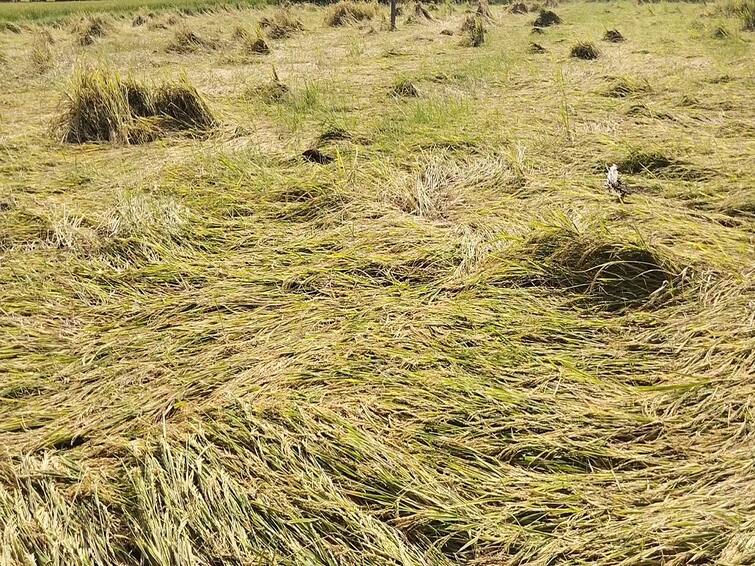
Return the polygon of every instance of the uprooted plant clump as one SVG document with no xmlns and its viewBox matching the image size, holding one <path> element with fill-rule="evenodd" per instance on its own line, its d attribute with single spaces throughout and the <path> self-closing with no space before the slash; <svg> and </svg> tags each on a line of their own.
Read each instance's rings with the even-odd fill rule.
<svg viewBox="0 0 755 566">
<path fill-rule="evenodd" d="M 186 79 L 147 86 L 130 78 L 124 79 L 114 72 L 106 69 L 80 69 L 75 74 L 64 99 L 62 113 L 55 121 L 54 128 L 60 140 L 69 143 L 105 142 L 125 143 L 142 143 L 151 141 L 171 131 L 206 132 L 217 126 L 217 122 L 203 98 Z"/>
</svg>

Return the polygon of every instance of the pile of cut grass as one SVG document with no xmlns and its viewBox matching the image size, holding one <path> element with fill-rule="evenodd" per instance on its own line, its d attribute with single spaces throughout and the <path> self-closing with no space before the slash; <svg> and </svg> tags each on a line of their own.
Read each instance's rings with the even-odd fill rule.
<svg viewBox="0 0 755 566">
<path fill-rule="evenodd" d="M 411 8 L 409 10 L 409 14 L 405 21 L 409 25 L 414 23 L 419 24 L 434 21 L 433 17 L 427 9 L 423 6 L 421 2 L 418 1 L 413 3 Z"/>
<path fill-rule="evenodd" d="M 96 69 L 79 69 L 74 75 L 63 103 L 62 114 L 55 120 L 54 129 L 58 138 L 68 143 L 108 142 L 128 144 L 152 141 L 170 131 L 178 131 L 203 133 L 218 125 L 205 101 L 186 79 L 148 87 L 130 78 L 125 80 L 111 70 L 100 68 Z"/>
<path fill-rule="evenodd" d="M 647 79 L 635 79 L 628 77 L 619 77 L 611 82 L 603 92 L 605 96 L 617 98 L 625 98 L 648 93 L 652 90 Z"/>
<path fill-rule="evenodd" d="M 173 37 L 166 47 L 166 52 L 183 54 L 195 52 L 199 50 L 212 50 L 218 47 L 218 43 L 216 40 L 204 38 L 187 26 L 185 25 L 176 30 Z"/>
<path fill-rule="evenodd" d="M 533 23 L 533 27 L 538 28 L 542 28 L 560 24 L 563 23 L 561 19 L 555 12 L 547 10 L 541 10 L 538 16 Z"/>
<path fill-rule="evenodd" d="M 625 41 L 624 37 L 619 30 L 615 29 L 611 29 L 604 32 L 603 40 L 608 42 L 615 43 L 619 43 Z"/>
<path fill-rule="evenodd" d="M 463 47 L 478 47 L 484 44 L 486 31 L 481 17 L 474 15 L 467 15 L 463 21 L 460 31 L 461 39 L 459 45 Z"/>
<path fill-rule="evenodd" d="M 336 27 L 370 20 L 376 17 L 379 13 L 379 8 L 377 3 L 372 2 L 349 0 L 340 0 L 339 2 L 328 7 L 325 16 L 325 25 L 332 27 Z"/>
<path fill-rule="evenodd" d="M 290 7 L 284 6 L 277 9 L 270 17 L 266 16 L 260 19 L 259 26 L 270 39 L 283 39 L 303 30 L 305 26 L 299 19 L 295 17 Z"/>
<path fill-rule="evenodd" d="M 29 54 L 31 67 L 34 72 L 40 74 L 44 73 L 49 70 L 54 66 L 54 55 L 52 47 L 54 41 L 48 29 L 43 29 L 36 32 L 32 40 L 30 52 Z"/>
<path fill-rule="evenodd" d="M 592 42 L 586 41 L 580 41 L 573 46 L 570 51 L 570 57 L 586 60 L 593 60 L 599 58 L 600 52 Z"/>
<path fill-rule="evenodd" d="M 529 282 L 562 288 L 583 295 L 585 299 L 597 306 L 610 310 L 640 307 L 651 302 L 655 305 L 673 296 L 675 282 L 679 280 L 680 270 L 659 252 L 651 248 L 644 241 L 609 241 L 601 231 L 593 234 L 579 232 L 572 226 L 566 227 L 561 226 L 540 231 L 524 244 L 525 254 L 531 254 L 542 270 L 539 274 L 530 276 Z"/>
<path fill-rule="evenodd" d="M 404 78 L 397 80 L 390 90 L 391 97 L 399 98 L 413 98 L 419 96 L 419 91 L 412 81 Z"/>
<path fill-rule="evenodd" d="M 522 2 L 515 2 L 510 6 L 509 11 L 514 14 L 525 14 L 529 12 L 528 8 L 526 4 Z"/>
<path fill-rule="evenodd" d="M 101 15 L 94 15 L 83 18 L 74 24 L 74 32 L 77 38 L 77 42 L 82 46 L 87 46 L 93 44 L 96 39 L 103 37 L 111 30 L 113 24 L 111 18 Z"/>
</svg>

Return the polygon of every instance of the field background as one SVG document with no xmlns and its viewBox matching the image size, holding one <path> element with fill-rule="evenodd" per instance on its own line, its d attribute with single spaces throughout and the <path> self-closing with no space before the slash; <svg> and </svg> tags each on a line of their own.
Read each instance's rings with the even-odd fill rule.
<svg viewBox="0 0 755 566">
<path fill-rule="evenodd" d="M 496 5 L 481 48 L 459 47 L 465 4 L 433 7 L 433 20 L 386 31 L 386 7 L 375 19 L 334 29 L 323 24 L 326 8 L 295 4 L 290 11 L 306 28 L 285 39 L 268 39 L 270 54 L 249 54 L 233 32 L 238 25 L 251 31 L 277 8 L 216 10 L 189 15 L 171 11 L 105 17 L 105 34 L 82 46 L 78 15 L 49 24 L 9 16 L 17 6 L 0 5 L 0 254 L 0 564 L 287 564 L 298 565 L 755 564 L 755 220 L 753 36 L 723 4 L 571 2 L 554 7 L 564 22 L 533 35 L 533 14 L 516 15 Z M 183 77 L 201 92 L 220 123 L 210 136 L 172 135 L 142 145 L 60 143 L 51 124 L 61 115 L 74 73 L 104 67 L 149 84 Z M 603 189 L 606 165 L 617 163 L 633 193 L 620 202 Z M 187 54 L 166 51 L 178 30 L 189 30 L 212 42 Z M 570 48 L 580 40 L 592 41 L 601 53 L 594 62 L 570 58 Z M 335 160 L 327 166 L 306 162 L 300 153 L 315 147 Z M 276 101 L 267 96 L 274 72 L 290 91 Z M 395 97 L 391 91 L 402 80 L 414 84 L 418 97 Z M 600 40 L 613 27 L 627 38 L 622 44 Z"/>
</svg>

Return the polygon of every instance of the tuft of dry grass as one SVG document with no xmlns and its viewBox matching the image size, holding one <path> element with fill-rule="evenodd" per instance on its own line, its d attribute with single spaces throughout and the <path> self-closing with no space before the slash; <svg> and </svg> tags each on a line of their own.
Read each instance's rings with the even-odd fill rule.
<svg viewBox="0 0 755 566">
<path fill-rule="evenodd" d="M 176 30 L 171 40 L 165 48 L 166 52 L 177 53 L 192 53 L 201 50 L 210 50 L 215 49 L 218 45 L 217 41 L 203 37 L 185 25 Z"/>
<path fill-rule="evenodd" d="M 241 46 L 243 51 L 248 54 L 256 54 L 265 55 L 270 53 L 270 47 L 259 29 L 254 37 L 248 33 L 244 34 L 241 39 Z"/>
<path fill-rule="evenodd" d="M 34 34 L 29 55 L 31 66 L 34 72 L 41 74 L 51 69 L 54 65 L 54 56 L 52 47 L 53 43 L 53 38 L 48 30 L 42 30 Z"/>
<path fill-rule="evenodd" d="M 562 22 L 561 18 L 554 12 L 549 10 L 541 10 L 538 16 L 533 23 L 533 27 L 538 28 L 542 28 L 551 26 L 561 24 Z"/>
<path fill-rule="evenodd" d="M 492 13 L 488 0 L 478 0 L 477 8 L 475 12 L 476 16 L 486 21 L 491 22 L 495 20 Z"/>
<path fill-rule="evenodd" d="M 526 4 L 522 2 L 515 2 L 510 6 L 509 11 L 514 14 L 525 14 L 529 12 L 529 10 Z"/>
<path fill-rule="evenodd" d="M 409 13 L 405 21 L 407 24 L 418 23 L 424 23 L 434 21 L 434 18 L 421 2 L 417 1 L 412 4 L 408 11 Z"/>
<path fill-rule="evenodd" d="M 648 93 L 652 91 L 651 87 L 647 79 L 635 79 L 628 77 L 619 77 L 611 82 L 602 93 L 606 96 L 617 98 L 625 98 Z"/>
<path fill-rule="evenodd" d="M 598 58 L 600 53 L 594 44 L 588 41 L 579 41 L 570 49 L 570 57 L 586 60 L 593 60 Z"/>
<path fill-rule="evenodd" d="M 124 80 L 117 74 L 105 68 L 90 69 L 82 68 L 75 72 L 65 97 L 61 114 L 54 122 L 54 129 L 60 140 L 69 143 L 105 142 L 126 144 L 152 141 L 167 131 L 207 132 L 217 124 L 207 104 L 192 85 L 185 79 L 175 82 L 166 82 L 154 87 L 148 87 L 130 78 Z"/>
<path fill-rule="evenodd" d="M 390 90 L 390 95 L 396 98 L 414 98 L 420 95 L 419 91 L 415 85 L 409 79 L 398 79 Z"/>
<path fill-rule="evenodd" d="M 534 42 L 530 42 L 528 49 L 528 52 L 532 54 L 542 54 L 547 52 L 547 51 L 543 46 L 539 44 Z"/>
<path fill-rule="evenodd" d="M 479 47 L 484 43 L 486 31 L 482 20 L 483 19 L 475 15 L 467 15 L 463 21 L 460 30 L 461 40 L 459 45 L 463 47 Z"/>
<path fill-rule="evenodd" d="M 326 25 L 332 27 L 336 27 L 354 23 L 368 21 L 376 17 L 379 13 L 378 3 L 352 0 L 340 0 L 339 2 L 328 7 L 324 20 Z"/>
<path fill-rule="evenodd" d="M 619 43 L 625 41 L 624 36 L 616 29 L 610 29 L 605 32 L 602 39 L 605 41 L 613 43 Z"/>
<path fill-rule="evenodd" d="M 303 30 L 305 25 L 293 14 L 291 7 L 283 6 L 274 11 L 271 17 L 266 16 L 260 19 L 259 26 L 270 39 L 283 39 Z"/>
<path fill-rule="evenodd" d="M 74 24 L 73 29 L 79 45 L 85 46 L 93 44 L 96 39 L 103 37 L 112 29 L 113 23 L 110 18 L 100 15 L 94 15 L 83 18 Z"/>
<path fill-rule="evenodd" d="M 275 43 L 275 66 L 285 71 L 268 86 L 239 96 L 244 85 L 267 85 L 271 71 L 260 57 L 226 57 L 201 50 L 191 57 L 170 56 L 161 51 L 174 32 L 131 28 L 131 18 L 118 19 L 94 54 L 63 41 L 53 45 L 56 72 L 42 77 L 24 71 L 35 30 L 20 21 L 23 34 L 0 33 L 3 67 L 0 121 L 0 564 L 119 565 L 512 566 L 754 564 L 755 171 L 750 167 L 752 43 L 729 16 L 706 20 L 711 5 L 677 2 L 672 7 L 562 2 L 559 12 L 567 25 L 534 37 L 522 17 L 493 2 L 486 47 L 465 51 L 441 34 L 477 5 L 442 4 L 424 28 L 406 26 L 388 34 L 381 20 L 367 30 L 323 27 L 326 6 L 295 7 L 308 37 Z M 52 142 L 44 127 L 58 103 L 45 87 L 78 58 L 105 58 L 114 68 L 110 103 L 101 92 L 92 97 L 129 145 L 80 146 Z M 212 129 L 212 136 L 172 134 L 178 122 L 202 110 L 159 91 L 161 79 L 182 74 L 236 127 Z M 254 31 L 269 5 L 258 11 L 230 6 L 184 19 L 199 36 L 229 39 L 235 25 Z M 620 24 L 634 48 L 605 45 L 605 58 L 569 64 L 568 47 L 589 36 L 597 45 L 608 21 Z M 630 194 L 622 203 L 605 188 L 606 167 L 615 163 Z M 421 96 L 396 102 L 387 93 L 398 77 L 412 78 Z M 75 9 L 76 2 L 0 4 L 0 13 L 39 5 L 39 11 Z M 711 40 L 710 33 L 720 23 L 738 39 Z M 531 39 L 548 48 L 549 55 L 528 55 Z M 154 79 L 129 73 L 137 65 L 159 73 Z M 154 19 L 165 23 L 175 4 Z"/>
</svg>

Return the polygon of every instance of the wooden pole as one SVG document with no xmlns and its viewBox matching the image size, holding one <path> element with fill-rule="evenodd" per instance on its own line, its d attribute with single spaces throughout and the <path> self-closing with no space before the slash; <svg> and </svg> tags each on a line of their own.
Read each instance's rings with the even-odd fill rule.
<svg viewBox="0 0 755 566">
<path fill-rule="evenodd" d="M 390 0 L 390 31 L 394 31 L 396 30 L 397 0 Z"/>
</svg>

